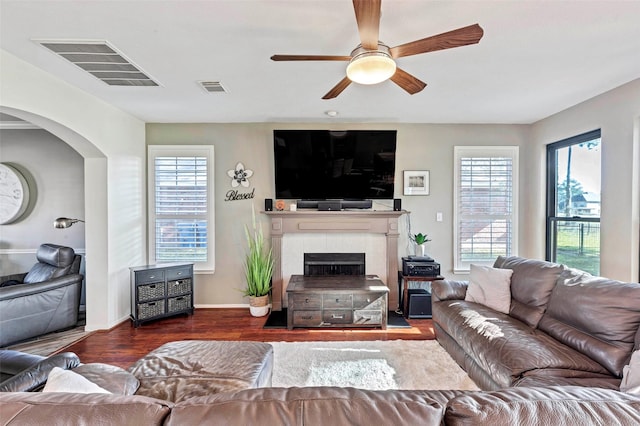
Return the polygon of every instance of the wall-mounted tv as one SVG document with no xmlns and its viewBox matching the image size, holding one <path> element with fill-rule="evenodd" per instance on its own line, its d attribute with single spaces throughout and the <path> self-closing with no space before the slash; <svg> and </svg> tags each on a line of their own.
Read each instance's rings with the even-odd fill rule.
<svg viewBox="0 0 640 426">
<path fill-rule="evenodd" d="M 380 199 L 393 199 L 394 189 L 396 140 L 397 130 L 274 130 L 275 187 L 276 191 L 276 198 L 289 199 L 322 200 L 338 199 L 347 200 Z"/>
</svg>

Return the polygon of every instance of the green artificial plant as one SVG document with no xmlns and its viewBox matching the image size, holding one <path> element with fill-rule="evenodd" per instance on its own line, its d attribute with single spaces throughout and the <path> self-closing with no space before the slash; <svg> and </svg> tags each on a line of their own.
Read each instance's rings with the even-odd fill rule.
<svg viewBox="0 0 640 426">
<path fill-rule="evenodd" d="M 245 274 L 247 285 L 244 295 L 249 296 L 257 297 L 268 295 L 271 289 L 271 282 L 274 263 L 271 248 L 266 249 L 261 226 L 256 225 L 255 211 L 252 211 L 252 229 L 245 225 L 245 233 L 248 245 L 248 251 L 245 258 Z"/>
<path fill-rule="evenodd" d="M 416 244 L 420 245 L 432 240 L 427 236 L 429 235 L 426 234 L 419 233 L 414 235 L 414 240 Z"/>
</svg>

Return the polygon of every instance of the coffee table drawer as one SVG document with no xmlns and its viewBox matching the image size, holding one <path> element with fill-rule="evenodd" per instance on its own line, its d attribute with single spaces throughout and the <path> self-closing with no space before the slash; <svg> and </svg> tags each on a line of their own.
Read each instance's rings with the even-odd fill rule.
<svg viewBox="0 0 640 426">
<path fill-rule="evenodd" d="M 309 310 L 318 309 L 318 310 L 322 309 L 322 295 L 306 294 L 295 294 L 292 296 L 295 309 L 311 309 Z"/>
<path fill-rule="evenodd" d="M 354 316 L 353 323 L 356 324 L 378 325 L 382 324 L 382 310 L 354 310 Z"/>
<path fill-rule="evenodd" d="M 355 309 L 382 309 L 384 302 L 384 294 L 376 293 L 370 294 L 354 294 L 353 307 Z"/>
<path fill-rule="evenodd" d="M 318 310 L 319 311 L 293 311 L 293 320 L 294 326 L 311 327 L 320 326 L 322 323 L 322 311 Z"/>
<path fill-rule="evenodd" d="M 351 324 L 353 317 L 351 310 L 324 310 L 322 315 L 324 323 L 337 324 Z"/>
<path fill-rule="evenodd" d="M 335 294 L 326 294 L 322 295 L 323 305 L 323 309 L 351 309 L 353 304 L 353 294 L 341 294 L 337 293 Z"/>
</svg>

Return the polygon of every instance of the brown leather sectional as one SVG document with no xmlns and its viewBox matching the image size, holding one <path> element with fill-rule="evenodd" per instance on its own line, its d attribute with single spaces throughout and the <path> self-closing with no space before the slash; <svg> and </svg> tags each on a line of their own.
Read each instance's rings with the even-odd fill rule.
<svg viewBox="0 0 640 426">
<path fill-rule="evenodd" d="M 390 425 L 394 424 L 431 426 L 450 425 L 498 426 L 503 425 L 606 425 L 637 426 L 640 422 L 640 398 L 610 389 L 565 386 L 536 388 L 517 387 L 496 391 L 475 392 L 471 391 L 427 391 L 409 390 L 371 391 L 348 388 L 317 387 L 303 388 L 262 388 L 223 393 L 190 399 L 175 403 L 137 395 L 79 394 L 24 392 L 0 393 L 0 424 L 7 425 L 208 425 Z"/>
<path fill-rule="evenodd" d="M 511 287 L 513 300 L 509 314 L 501 314 L 482 305 L 465 301 L 467 282 L 445 280 L 432 283 L 433 318 L 437 339 L 484 391 L 440 391 L 400 390 L 374 391 L 333 387 L 269 388 L 272 362 L 270 345 L 256 342 L 173 342 L 151 352 L 121 375 L 138 378 L 140 385 L 134 395 L 21 392 L 0 392 L 0 425 L 94 425 L 200 425 L 205 424 L 228 425 L 260 424 L 271 425 L 367 425 L 380 424 L 433 425 L 640 425 L 640 396 L 618 391 L 623 366 L 628 363 L 632 351 L 640 347 L 640 285 L 592 277 L 551 263 L 515 257 L 498 258 L 495 267 L 513 269 Z M 105 367 L 88 365 L 86 370 L 97 378 Z M 114 386 L 109 387 L 134 392 L 129 386 Z M 225 351 L 234 351 L 235 357 L 224 356 Z M 110 382 L 117 381 L 110 371 Z"/>
<path fill-rule="evenodd" d="M 640 349 L 640 284 L 622 282 L 590 275 L 558 264 L 513 256 L 497 258 L 494 267 L 514 270 L 511 279 L 512 300 L 509 314 L 504 314 L 480 304 L 465 301 L 467 282 L 445 280 L 432 283 L 433 320 L 437 339 L 483 390 L 493 390 L 514 386 L 573 385 L 618 389 L 622 375 L 622 369 L 629 362 L 633 348 Z"/>
</svg>

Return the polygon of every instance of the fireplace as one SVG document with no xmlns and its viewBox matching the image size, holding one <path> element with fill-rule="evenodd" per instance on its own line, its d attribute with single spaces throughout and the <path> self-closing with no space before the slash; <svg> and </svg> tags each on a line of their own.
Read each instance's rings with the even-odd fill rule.
<svg viewBox="0 0 640 426">
<path fill-rule="evenodd" d="M 304 276 L 329 276 L 352 275 L 365 275 L 365 253 L 304 253 Z"/>
<path fill-rule="evenodd" d="M 398 306 L 398 218 L 407 211 L 371 211 L 268 211 L 262 212 L 270 217 L 271 225 L 271 244 L 275 261 L 273 275 L 272 310 L 281 311 L 286 300 L 286 288 L 290 275 L 284 275 L 282 270 L 300 270 L 296 274 L 302 274 L 303 253 L 315 253 L 319 252 L 334 253 L 340 251 L 344 245 L 349 246 L 346 250 L 354 252 L 366 252 L 367 261 L 370 263 L 366 269 L 370 274 L 378 275 L 389 289 L 388 305 L 392 307 Z M 306 244 L 295 244 L 293 257 L 288 250 L 283 251 L 283 241 L 286 237 L 307 236 L 326 237 L 328 242 L 330 235 L 341 238 L 340 247 L 335 249 L 329 246 L 321 250 L 316 250 L 320 246 L 315 238 L 309 246 L 310 250 L 305 250 Z M 353 240 L 365 242 L 366 249 L 364 250 L 351 244 Z M 375 240 L 376 244 L 374 248 L 367 242 Z M 295 258 L 295 262 L 289 262 Z"/>
</svg>

